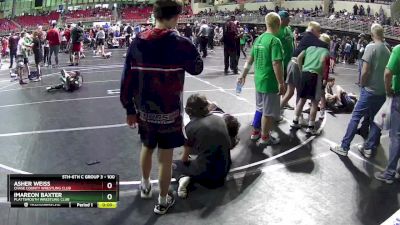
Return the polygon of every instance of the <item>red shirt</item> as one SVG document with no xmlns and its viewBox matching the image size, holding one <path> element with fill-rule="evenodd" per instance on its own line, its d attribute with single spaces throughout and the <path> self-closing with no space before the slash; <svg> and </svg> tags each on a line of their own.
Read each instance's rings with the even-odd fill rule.
<svg viewBox="0 0 400 225">
<path fill-rule="evenodd" d="M 46 40 L 50 41 L 49 42 L 49 46 L 53 46 L 60 45 L 60 35 L 58 29 L 54 28 L 52 29 L 50 29 L 47 33 Z"/>
<path fill-rule="evenodd" d="M 71 30 L 70 29 L 66 29 L 64 32 L 64 35 L 68 43 L 70 40 L 71 34 Z"/>
</svg>

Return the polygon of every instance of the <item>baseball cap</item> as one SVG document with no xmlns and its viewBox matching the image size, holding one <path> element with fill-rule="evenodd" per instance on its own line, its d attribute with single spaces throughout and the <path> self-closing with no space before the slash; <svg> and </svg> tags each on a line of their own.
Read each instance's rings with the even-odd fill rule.
<svg viewBox="0 0 400 225">
<path fill-rule="evenodd" d="M 279 11 L 279 13 L 278 13 L 281 19 L 282 18 L 289 18 L 290 16 L 288 12 L 283 10 L 284 11 Z"/>
</svg>

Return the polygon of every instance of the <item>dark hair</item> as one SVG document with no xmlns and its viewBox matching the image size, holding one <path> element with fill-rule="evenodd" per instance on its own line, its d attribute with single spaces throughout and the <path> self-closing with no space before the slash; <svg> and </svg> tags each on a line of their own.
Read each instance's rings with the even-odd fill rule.
<svg viewBox="0 0 400 225">
<path fill-rule="evenodd" d="M 229 114 L 225 114 L 224 113 L 223 118 L 226 124 L 228 132 L 230 137 L 236 139 L 237 136 L 239 131 L 240 125 L 240 124 L 236 117 L 233 116 Z"/>
<path fill-rule="evenodd" d="M 182 4 L 180 1 L 174 0 L 158 0 L 154 3 L 153 14 L 154 12 L 154 17 L 158 20 L 168 20 L 178 15 L 182 12 Z"/>
<path fill-rule="evenodd" d="M 205 96 L 198 94 L 194 94 L 190 96 L 189 97 L 187 101 L 185 109 L 186 113 L 190 116 L 197 117 L 203 117 L 209 114 L 208 105 L 209 104 Z"/>
<path fill-rule="evenodd" d="M 330 82 L 335 81 L 335 78 L 333 77 L 328 77 L 327 81 Z"/>
</svg>

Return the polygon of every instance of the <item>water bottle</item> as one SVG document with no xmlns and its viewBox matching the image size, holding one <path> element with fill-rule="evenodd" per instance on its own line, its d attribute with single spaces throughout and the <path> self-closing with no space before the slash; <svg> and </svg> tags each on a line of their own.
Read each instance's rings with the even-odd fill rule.
<svg viewBox="0 0 400 225">
<path fill-rule="evenodd" d="M 243 85 L 241 83 L 237 82 L 236 90 L 236 94 L 239 95 L 241 93 Z"/>
</svg>

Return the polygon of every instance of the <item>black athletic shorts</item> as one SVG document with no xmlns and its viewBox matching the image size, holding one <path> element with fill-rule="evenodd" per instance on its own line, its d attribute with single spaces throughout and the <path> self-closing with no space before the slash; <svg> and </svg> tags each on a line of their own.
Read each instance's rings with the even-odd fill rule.
<svg viewBox="0 0 400 225">
<path fill-rule="evenodd" d="M 183 133 L 183 121 L 177 121 L 176 123 L 163 125 L 164 124 L 155 124 L 142 121 L 139 118 L 139 132 L 141 140 L 144 146 L 153 149 L 157 147 L 163 149 L 170 149 L 180 147 L 184 145 L 185 139 Z"/>
<path fill-rule="evenodd" d="M 97 45 L 104 45 L 104 39 L 97 39 Z"/>
<path fill-rule="evenodd" d="M 302 79 L 300 84 L 300 88 L 299 97 L 302 98 L 313 100 L 320 100 L 322 92 L 322 82 L 318 74 L 313 73 L 304 71 L 302 73 Z"/>
</svg>

